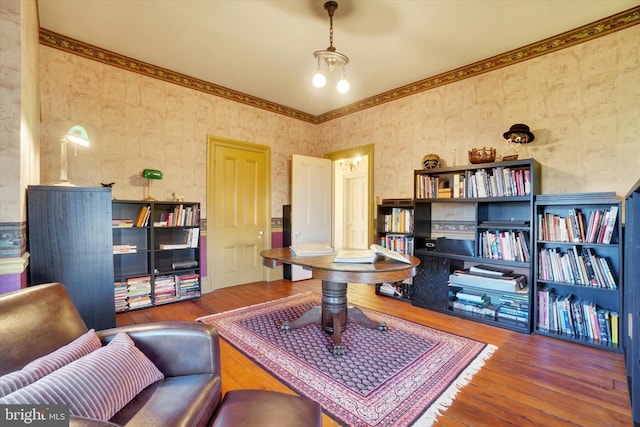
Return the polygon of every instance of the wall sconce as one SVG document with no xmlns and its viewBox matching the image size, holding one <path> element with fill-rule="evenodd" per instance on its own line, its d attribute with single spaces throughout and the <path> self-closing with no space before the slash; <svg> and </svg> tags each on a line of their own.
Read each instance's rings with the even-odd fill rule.
<svg viewBox="0 0 640 427">
<path fill-rule="evenodd" d="M 162 173 L 160 170 L 150 169 L 144 169 L 142 172 L 142 177 L 148 180 L 147 195 L 147 197 L 143 200 L 148 201 L 156 201 L 156 199 L 150 196 L 150 186 L 151 180 L 161 180 L 162 178 Z"/>
<path fill-rule="evenodd" d="M 358 156 L 354 158 L 340 161 L 340 166 L 342 171 L 344 172 L 348 171 L 352 173 L 357 172 L 357 171 L 362 160 L 362 157 Z"/>
<path fill-rule="evenodd" d="M 60 183 L 56 185 L 74 185 L 69 183 L 67 174 L 68 166 L 67 146 L 69 142 L 74 144 L 74 156 L 77 155 L 77 146 L 80 145 L 85 147 L 89 147 L 89 139 L 86 131 L 82 126 L 76 125 L 68 130 L 61 138 L 61 160 Z"/>
</svg>

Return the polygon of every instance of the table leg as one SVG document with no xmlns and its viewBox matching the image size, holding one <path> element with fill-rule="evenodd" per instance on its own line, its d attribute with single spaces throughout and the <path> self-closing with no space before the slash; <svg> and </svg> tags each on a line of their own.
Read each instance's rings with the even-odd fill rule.
<svg viewBox="0 0 640 427">
<path fill-rule="evenodd" d="M 310 309 L 297 319 L 290 322 L 284 321 L 281 326 L 281 330 L 295 329 L 303 327 L 313 323 L 320 323 L 323 330 L 333 335 L 333 355 L 338 356 L 345 354 L 341 339 L 341 333 L 346 330 L 348 320 L 367 328 L 384 331 L 388 329 L 384 322 L 377 322 L 367 317 L 359 308 L 353 307 L 347 307 L 347 283 L 326 281 L 322 281 L 322 305 Z"/>
<path fill-rule="evenodd" d="M 372 319 L 368 318 L 359 308 L 355 307 L 348 307 L 348 316 L 351 322 L 362 326 L 366 328 L 373 329 L 377 329 L 381 331 L 385 331 L 388 329 L 386 323 L 382 322 L 377 322 Z"/>
<path fill-rule="evenodd" d="M 282 322 L 281 326 L 281 330 L 286 330 L 299 328 L 315 323 L 320 323 L 322 318 L 322 306 L 317 306 L 310 309 L 302 315 L 297 319 L 291 322 L 287 321 Z"/>
</svg>

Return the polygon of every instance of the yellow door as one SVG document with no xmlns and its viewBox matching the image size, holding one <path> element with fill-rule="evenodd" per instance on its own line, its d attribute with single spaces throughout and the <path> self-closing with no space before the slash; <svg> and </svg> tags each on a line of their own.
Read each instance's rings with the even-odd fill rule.
<svg viewBox="0 0 640 427">
<path fill-rule="evenodd" d="M 213 267 L 213 289 L 264 280 L 262 261 L 260 254 L 262 250 L 270 248 L 270 171 L 270 147 L 219 138 L 209 137 L 209 159 L 208 198 L 211 202 L 207 210 L 213 214 L 209 219 L 208 245 L 211 255 L 207 264 Z"/>
</svg>

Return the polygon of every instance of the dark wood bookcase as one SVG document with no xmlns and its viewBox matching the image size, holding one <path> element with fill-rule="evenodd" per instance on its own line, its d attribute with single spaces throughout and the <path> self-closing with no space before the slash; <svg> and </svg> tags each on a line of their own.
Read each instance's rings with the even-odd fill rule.
<svg viewBox="0 0 640 427">
<path fill-rule="evenodd" d="M 535 203 L 536 227 L 535 250 L 535 279 L 534 283 L 535 311 L 534 333 L 618 352 L 622 352 L 623 306 L 623 247 L 621 219 L 621 201 L 616 198 L 615 193 L 577 193 L 573 194 L 548 194 L 537 196 Z M 607 222 L 607 216 L 614 218 Z"/>
<path fill-rule="evenodd" d="M 625 198 L 624 254 L 624 325 L 623 344 L 633 421 L 635 426 L 640 426 L 640 302 L 640 179 L 628 193 Z"/>
<path fill-rule="evenodd" d="M 163 304 L 199 298 L 201 294 L 200 279 L 200 263 L 199 226 L 200 204 L 191 202 L 173 202 L 114 200 L 112 209 L 113 261 L 114 278 L 111 297 L 115 299 L 116 312 L 126 311 Z"/>
<path fill-rule="evenodd" d="M 28 186 L 27 194 L 28 222 L 28 248 L 30 255 L 30 286 L 50 282 L 59 282 L 63 284 L 87 326 L 99 330 L 115 327 L 115 317 L 113 297 L 113 279 L 111 219 L 112 215 L 111 188 L 104 188 L 65 186 L 37 186 Z"/>
<path fill-rule="evenodd" d="M 416 276 L 413 280 L 412 304 L 437 311 L 525 333 L 531 333 L 533 255 L 530 250 L 533 246 L 532 234 L 534 196 L 540 192 L 540 164 L 532 159 L 520 160 L 418 170 L 414 171 L 414 234 L 415 244 L 414 255 L 421 259 Z M 478 314 L 470 310 L 462 309 L 454 303 L 455 298 L 448 285 L 449 275 L 456 270 L 469 268 L 479 264 L 491 265 L 511 270 L 526 277 L 529 285 L 525 294 L 519 293 L 524 313 L 511 319 L 501 311 L 498 315 L 498 308 L 507 304 L 506 299 L 516 296 L 491 289 L 464 287 L 485 293 L 491 299 L 489 307 L 493 314 Z M 504 238 L 518 238 L 529 250 L 528 258 L 488 254 L 484 242 L 489 235 L 496 233 Z"/>
<path fill-rule="evenodd" d="M 414 208 L 413 199 L 385 199 L 377 206 L 375 243 L 402 254 L 413 255 L 414 251 L 413 223 Z M 410 301 L 412 293 L 412 279 L 408 279 L 403 281 L 390 284 L 395 288 L 394 294 L 392 295 L 385 291 L 385 287 L 381 293 L 381 283 L 375 284 L 376 294 L 385 296 L 405 301 Z"/>
</svg>

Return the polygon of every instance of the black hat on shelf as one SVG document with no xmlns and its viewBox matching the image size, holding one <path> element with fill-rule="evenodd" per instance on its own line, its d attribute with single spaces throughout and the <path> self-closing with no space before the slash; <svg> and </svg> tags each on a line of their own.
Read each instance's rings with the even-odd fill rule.
<svg viewBox="0 0 640 427">
<path fill-rule="evenodd" d="M 509 131 L 505 132 L 503 136 L 506 140 L 510 139 L 514 142 L 525 143 L 530 143 L 534 141 L 535 137 L 533 133 L 532 134 L 528 125 L 524 124 L 515 124 L 510 127 Z M 510 137 L 513 134 L 525 135 L 527 136 L 526 141 L 523 137 L 521 141 L 517 141 Z"/>
</svg>

